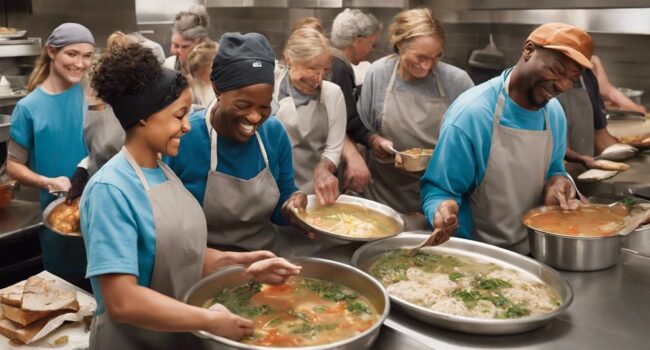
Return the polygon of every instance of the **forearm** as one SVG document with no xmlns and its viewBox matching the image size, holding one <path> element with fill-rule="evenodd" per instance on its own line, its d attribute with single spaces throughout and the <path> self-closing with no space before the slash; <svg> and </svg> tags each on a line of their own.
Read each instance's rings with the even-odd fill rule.
<svg viewBox="0 0 650 350">
<path fill-rule="evenodd" d="M 344 140 L 342 155 L 342 158 L 343 162 L 348 163 L 352 160 L 357 158 L 361 156 L 356 146 L 348 136 L 346 136 Z"/>
<path fill-rule="evenodd" d="M 581 154 L 567 147 L 565 156 L 565 160 L 569 162 L 584 164 L 585 164 L 585 159 L 586 155 Z"/>
<path fill-rule="evenodd" d="M 333 161 L 325 157 L 321 157 L 321 159 L 314 169 L 314 173 L 315 177 L 318 175 L 322 175 L 322 174 L 327 172 L 331 174 L 333 174 L 336 170 L 336 166 L 333 162 Z"/>
<path fill-rule="evenodd" d="M 604 129 L 600 129 L 595 131 L 595 154 L 598 155 L 602 153 L 606 148 L 614 144 L 618 143 L 618 139 L 611 135 L 605 127 Z"/>
<path fill-rule="evenodd" d="M 7 161 L 7 171 L 8 175 L 22 185 L 23 185 L 41 188 L 46 186 L 46 178 L 38 174 L 33 171 L 26 165 L 13 160 L 10 155 Z"/>
<path fill-rule="evenodd" d="M 203 264 L 203 271 L 202 275 L 205 276 L 223 267 L 240 263 L 237 254 L 239 253 L 221 251 L 214 249 L 210 248 L 206 248 L 204 255 Z"/>
</svg>

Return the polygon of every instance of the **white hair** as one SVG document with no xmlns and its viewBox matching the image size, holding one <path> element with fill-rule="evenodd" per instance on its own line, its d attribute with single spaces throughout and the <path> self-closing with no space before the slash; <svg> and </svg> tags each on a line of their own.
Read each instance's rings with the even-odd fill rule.
<svg viewBox="0 0 650 350">
<path fill-rule="evenodd" d="M 177 14 L 171 32 L 180 34 L 185 40 L 203 39 L 208 37 L 208 28 L 210 19 L 206 9 L 203 5 L 194 5 L 186 11 L 183 11 Z"/>
<path fill-rule="evenodd" d="M 347 47 L 352 44 L 357 37 L 367 37 L 382 30 L 383 25 L 375 16 L 370 13 L 365 13 L 357 9 L 346 9 L 335 17 L 331 31 L 331 42 L 334 47 L 341 49 Z"/>
</svg>

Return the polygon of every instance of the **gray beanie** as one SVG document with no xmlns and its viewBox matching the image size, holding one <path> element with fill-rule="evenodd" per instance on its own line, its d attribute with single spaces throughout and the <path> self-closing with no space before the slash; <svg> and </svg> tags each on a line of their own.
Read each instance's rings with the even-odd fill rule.
<svg viewBox="0 0 650 350">
<path fill-rule="evenodd" d="M 72 44 L 81 43 L 88 43 L 95 46 L 95 41 L 93 36 L 89 29 L 82 25 L 77 23 L 63 23 L 53 30 L 46 42 L 46 46 L 51 46 L 59 48 Z"/>
</svg>

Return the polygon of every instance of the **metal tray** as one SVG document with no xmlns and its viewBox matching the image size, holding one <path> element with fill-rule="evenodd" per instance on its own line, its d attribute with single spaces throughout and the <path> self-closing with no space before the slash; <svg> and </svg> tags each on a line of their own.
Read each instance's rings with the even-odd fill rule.
<svg viewBox="0 0 650 350">
<path fill-rule="evenodd" d="M 497 335 L 516 334 L 542 327 L 567 310 L 573 300 L 573 291 L 568 281 L 553 269 L 537 261 L 514 252 L 480 242 L 457 238 L 452 238 L 441 246 L 425 248 L 429 250 L 473 257 L 493 262 L 505 267 L 531 275 L 547 284 L 557 292 L 563 302 L 558 309 L 547 314 L 524 317 L 516 319 L 485 319 L 451 315 L 434 311 L 390 295 L 391 300 L 409 315 L 424 322 L 443 328 L 473 334 Z M 389 251 L 401 248 L 417 246 L 430 232 L 417 231 L 413 233 L 404 233 L 396 237 L 365 244 L 356 251 L 352 258 L 352 264 L 365 271 L 382 255 Z"/>
<path fill-rule="evenodd" d="M 10 33 L 0 33 L 0 40 L 11 39 L 21 38 L 25 36 L 27 32 L 27 30 L 17 30 L 16 32 Z"/>
<path fill-rule="evenodd" d="M 618 146 L 621 148 L 614 151 L 607 151 L 607 149 L 601 154 L 594 157 L 594 160 L 601 160 L 620 161 L 628 159 L 634 156 L 638 150 L 630 145 L 626 145 L 624 146 Z"/>
<path fill-rule="evenodd" d="M 66 200 L 65 195 L 55 200 L 48 205 L 43 212 L 42 221 L 46 228 L 53 232 L 63 236 L 70 237 L 75 237 L 82 238 L 81 232 L 76 232 L 68 233 L 62 232 L 57 230 L 50 224 L 49 217 L 53 209 Z"/>
<path fill-rule="evenodd" d="M 307 223 L 297 216 L 299 224 L 303 229 L 347 241 L 356 241 L 367 242 L 392 237 L 402 232 L 404 225 L 404 221 L 398 212 L 387 206 L 370 200 L 358 197 L 346 195 L 341 195 L 337 198 L 336 203 L 342 203 L 358 205 L 370 209 L 377 211 L 391 218 L 396 221 L 399 227 L 399 230 L 390 235 L 379 237 L 352 237 L 322 230 Z M 315 195 L 308 195 L 308 203 L 306 209 L 309 210 L 321 205 Z"/>
</svg>

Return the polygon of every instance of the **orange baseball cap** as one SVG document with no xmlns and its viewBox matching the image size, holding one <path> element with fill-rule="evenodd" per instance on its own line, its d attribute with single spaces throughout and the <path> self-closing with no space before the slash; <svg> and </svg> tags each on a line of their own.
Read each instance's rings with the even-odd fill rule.
<svg viewBox="0 0 650 350">
<path fill-rule="evenodd" d="M 593 44 L 591 36 L 587 32 L 580 28 L 562 23 L 548 23 L 540 26 L 533 31 L 527 39 L 542 47 L 555 50 L 560 51 L 580 65 L 586 68 L 592 69 L 593 65 L 590 60 L 593 52 Z"/>
</svg>

